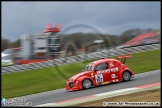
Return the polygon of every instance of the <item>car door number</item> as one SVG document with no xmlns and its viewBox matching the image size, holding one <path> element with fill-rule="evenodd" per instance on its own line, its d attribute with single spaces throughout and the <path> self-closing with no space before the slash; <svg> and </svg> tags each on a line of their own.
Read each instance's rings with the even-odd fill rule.
<svg viewBox="0 0 162 108">
<path fill-rule="evenodd" d="M 102 74 L 99 74 L 95 75 L 95 78 L 97 83 L 102 82 L 103 82 L 103 75 Z"/>
</svg>

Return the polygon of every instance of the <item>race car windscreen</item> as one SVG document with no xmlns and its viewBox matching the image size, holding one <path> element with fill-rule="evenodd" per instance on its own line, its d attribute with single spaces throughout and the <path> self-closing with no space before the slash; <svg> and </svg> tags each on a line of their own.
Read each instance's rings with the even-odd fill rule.
<svg viewBox="0 0 162 108">
<path fill-rule="evenodd" d="M 87 71 L 94 70 L 94 64 L 90 63 L 92 64 L 88 64 L 85 69 L 84 71 Z"/>
</svg>

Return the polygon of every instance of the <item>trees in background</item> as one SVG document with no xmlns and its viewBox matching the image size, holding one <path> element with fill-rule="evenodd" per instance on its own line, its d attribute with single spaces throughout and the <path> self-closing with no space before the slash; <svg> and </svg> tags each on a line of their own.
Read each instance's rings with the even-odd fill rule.
<svg viewBox="0 0 162 108">
<path fill-rule="evenodd" d="M 68 34 L 64 34 L 60 37 L 60 39 L 61 37 L 60 42 L 62 46 L 62 50 L 66 50 L 66 47 L 70 44 L 74 44 L 78 49 L 83 48 L 87 45 L 93 44 L 93 41 L 96 40 L 103 40 L 100 35 L 101 34 L 92 33 L 83 33 L 79 32 L 79 33 Z M 121 34 L 121 35 L 102 34 L 104 36 L 105 36 L 111 47 L 112 46 L 117 46 L 122 44 L 139 35 L 143 33 L 158 31 L 159 30 L 155 30 L 151 28 L 146 28 L 148 29 L 142 29 L 144 30 L 138 29 L 133 29 L 127 30 L 122 33 Z M 17 41 L 11 42 L 10 40 L 2 38 L 1 41 L 1 52 L 6 49 L 9 48 L 13 48 L 20 47 L 20 39 L 16 40 Z M 104 45 L 101 45 L 101 47 L 104 47 Z"/>
<path fill-rule="evenodd" d="M 12 48 L 20 47 L 20 39 L 16 40 L 17 41 L 11 42 L 10 40 L 2 38 L 1 41 L 1 52 L 5 50 L 5 49 Z"/>
</svg>

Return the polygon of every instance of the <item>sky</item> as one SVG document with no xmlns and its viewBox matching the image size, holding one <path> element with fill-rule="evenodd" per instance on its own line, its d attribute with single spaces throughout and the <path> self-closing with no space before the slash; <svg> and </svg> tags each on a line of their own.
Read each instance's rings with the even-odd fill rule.
<svg viewBox="0 0 162 108">
<path fill-rule="evenodd" d="M 45 25 L 51 23 L 54 25 L 57 24 L 62 24 L 62 31 L 72 26 L 81 24 L 86 25 L 93 27 L 102 33 L 106 33 L 110 34 L 119 35 L 126 30 L 130 29 L 139 28 L 143 29 L 150 28 L 158 29 L 160 26 L 160 20 L 161 16 L 160 11 L 160 2 L 155 1 L 155 2 L 113 2 L 109 2 L 2 2 L 2 38 L 6 38 L 10 40 L 10 41 L 14 41 L 20 38 L 24 34 L 41 33 L 45 29 Z M 84 32 L 93 32 L 92 28 L 86 28 L 82 26 L 77 26 L 77 28 L 69 30 L 65 33 Z"/>
</svg>

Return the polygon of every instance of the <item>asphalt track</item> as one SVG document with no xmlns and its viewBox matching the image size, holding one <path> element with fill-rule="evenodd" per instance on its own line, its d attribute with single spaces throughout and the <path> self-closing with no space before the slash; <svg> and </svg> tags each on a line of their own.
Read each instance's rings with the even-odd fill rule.
<svg viewBox="0 0 162 108">
<path fill-rule="evenodd" d="M 43 104 L 50 103 L 58 101 L 66 100 L 68 99 L 81 97 L 89 95 L 97 94 L 99 93 L 111 91 L 121 89 L 133 87 L 145 84 L 153 83 L 158 82 L 160 82 L 161 70 L 154 70 L 156 71 L 152 71 L 139 74 L 136 74 L 135 78 L 131 79 L 131 81 L 125 82 L 123 82 L 111 84 L 106 85 L 93 88 L 85 90 L 69 92 L 65 91 L 65 89 L 51 90 L 53 91 L 44 92 L 31 95 L 19 97 L 19 98 L 23 98 L 27 99 L 27 102 L 32 102 L 32 104 L 33 106 Z"/>
</svg>

